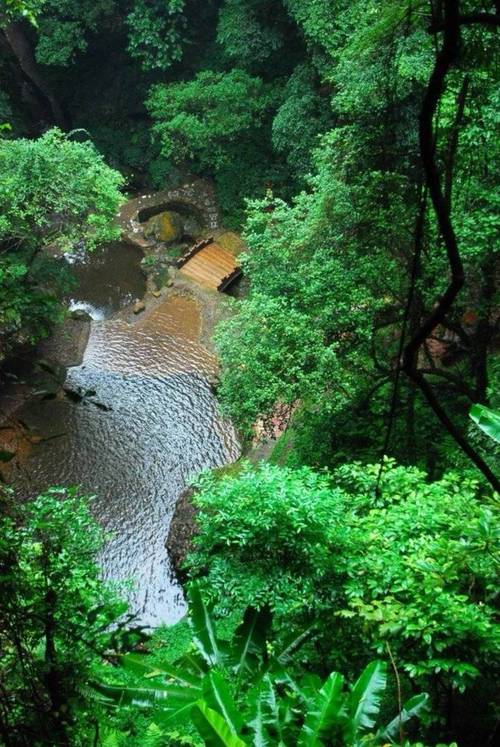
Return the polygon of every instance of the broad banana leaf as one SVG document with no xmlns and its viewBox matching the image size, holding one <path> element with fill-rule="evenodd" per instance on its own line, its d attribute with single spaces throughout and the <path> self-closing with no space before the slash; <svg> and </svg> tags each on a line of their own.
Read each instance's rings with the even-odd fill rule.
<svg viewBox="0 0 500 747">
<path fill-rule="evenodd" d="M 333 671 L 315 697 L 309 701 L 306 717 L 299 738 L 298 747 L 317 747 L 323 744 L 322 739 L 327 737 L 335 726 L 340 724 L 344 708 L 344 697 L 343 693 L 344 679 L 339 673 Z"/>
<path fill-rule="evenodd" d="M 188 595 L 190 603 L 190 615 L 189 619 L 193 634 L 193 640 L 206 662 L 210 665 L 216 665 L 222 663 L 223 655 L 218 642 L 215 625 L 208 608 L 203 599 L 198 586 L 196 583 L 192 583 L 189 588 Z"/>
<path fill-rule="evenodd" d="M 259 686 L 254 693 L 250 694 L 249 699 L 251 703 L 252 711 L 252 715 L 251 719 L 248 723 L 253 735 L 252 744 L 256 747 L 271 747 L 272 743 L 268 731 L 269 717 L 266 711 L 265 707 L 263 690 Z"/>
<path fill-rule="evenodd" d="M 491 438 L 497 442 L 500 442 L 500 413 L 493 410 L 480 404 L 474 404 L 470 410 L 469 415 L 473 421 L 477 424 L 479 428 Z"/>
<path fill-rule="evenodd" d="M 349 739 L 354 742 L 359 732 L 368 730 L 373 728 L 379 711 L 382 694 L 385 689 L 387 681 L 387 664 L 382 661 L 373 661 L 367 666 L 354 685 L 348 699 L 347 706 L 348 706 L 346 730 Z"/>
<path fill-rule="evenodd" d="M 429 697 L 427 693 L 422 693 L 409 699 L 404 705 L 400 714 L 393 719 L 380 733 L 380 739 L 394 743 L 399 743 L 399 736 L 400 728 L 406 724 L 411 718 L 419 716 L 423 712 L 428 709 Z"/>
<path fill-rule="evenodd" d="M 141 675 L 148 679 L 160 676 L 165 676 L 176 680 L 185 685 L 201 688 L 201 678 L 199 674 L 195 674 L 182 667 L 174 667 L 167 664 L 152 664 L 146 655 L 130 653 L 122 656 L 121 660 L 124 668 L 138 675 Z"/>
<path fill-rule="evenodd" d="M 293 679 L 289 675 L 287 682 L 288 685 L 291 689 L 299 698 L 301 702 L 306 708 L 322 687 L 322 683 L 321 679 L 317 674 L 308 673 L 301 677 L 299 682 Z"/>
<path fill-rule="evenodd" d="M 238 712 L 238 710 L 228 686 L 220 673 L 214 671 L 207 675 L 204 680 L 203 695 L 208 706 L 219 713 L 223 718 L 233 733 L 237 734 L 240 730 L 243 724 L 243 720 Z"/>
<path fill-rule="evenodd" d="M 265 674 L 260 683 L 261 694 L 263 711 L 266 717 L 267 722 L 269 726 L 276 734 L 277 738 L 274 743 L 279 747 L 285 746 L 283 731 L 284 725 L 280 707 L 280 703 L 277 699 L 272 680 L 269 674 Z"/>
<path fill-rule="evenodd" d="M 282 650 L 276 656 L 277 661 L 283 666 L 286 666 L 293 661 L 293 656 L 307 641 L 314 633 L 316 629 L 314 625 L 312 625 L 299 635 L 293 634 L 288 637 Z"/>
<path fill-rule="evenodd" d="M 266 651 L 266 640 L 271 621 L 270 610 L 266 607 L 260 610 L 248 608 L 245 613 L 243 622 L 236 631 L 232 649 L 232 657 L 234 656 L 235 671 L 239 672 L 252 669 L 251 662 L 251 656 L 265 655 Z"/>
<path fill-rule="evenodd" d="M 94 682 L 93 687 L 107 699 L 107 704 L 111 699 L 118 705 L 131 705 L 148 710 L 155 707 L 155 720 L 163 726 L 173 726 L 186 719 L 190 719 L 193 706 L 200 698 L 201 690 L 193 688 L 182 688 L 171 686 L 160 686 L 148 688 L 133 688 L 121 686 L 113 686 Z"/>
<path fill-rule="evenodd" d="M 151 708 L 160 705 L 165 710 L 174 711 L 188 703 L 193 704 L 200 697 L 201 689 L 185 688 L 157 683 L 150 687 L 131 687 L 120 685 L 110 685 L 96 682 L 91 685 L 96 691 L 119 704 L 128 705 L 135 705 L 142 708 Z"/>
<path fill-rule="evenodd" d="M 229 725 L 221 715 L 209 707 L 204 700 L 200 700 L 192 707 L 192 719 L 207 747 L 244 747 L 249 744 L 243 741 L 238 735 L 234 734 Z"/>
</svg>

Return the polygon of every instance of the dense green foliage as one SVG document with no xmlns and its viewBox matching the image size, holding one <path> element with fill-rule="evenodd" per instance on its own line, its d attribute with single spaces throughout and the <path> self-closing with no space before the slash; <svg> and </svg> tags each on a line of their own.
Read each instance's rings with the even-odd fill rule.
<svg viewBox="0 0 500 747">
<path fill-rule="evenodd" d="M 1 16 L 8 20 L 15 19 L 20 17 L 28 20 L 32 23 L 36 23 L 36 17 L 43 5 L 44 0 L 28 0 L 27 2 L 24 0 L 4 0 L 3 6 L 0 10 Z"/>
<path fill-rule="evenodd" d="M 189 568 L 220 615 L 240 614 L 246 604 L 271 606 L 278 635 L 286 634 L 290 623 L 304 627 L 312 621 L 319 625 L 318 642 L 324 660 L 346 664 L 366 655 L 367 647 L 381 654 L 389 643 L 402 670 L 437 697 L 442 688 L 462 690 L 485 671 L 498 645 L 495 604 L 499 551 L 497 518 L 473 480 L 451 473 L 431 484 L 419 469 L 399 467 L 386 463 L 377 500 L 375 492 L 379 466 L 344 465 L 330 474 L 321 475 L 305 468 L 296 471 L 263 464 L 256 471 L 247 464 L 237 476 L 218 479 L 209 473 L 200 479 L 195 502 L 199 509 L 196 549 L 189 559 Z M 327 622 L 336 619 L 334 631 Z"/>
<path fill-rule="evenodd" d="M 63 313 L 62 299 L 69 285 L 62 252 L 91 249 L 117 236 L 113 222 L 124 186 L 140 194 L 200 177 L 214 183 L 225 226 L 241 231 L 247 247 L 241 258 L 245 278 L 214 336 L 222 367 L 217 393 L 250 452 L 259 435 L 279 441 L 263 451 L 269 461 L 201 475 L 195 483 L 196 536 L 184 567 L 190 590 L 190 620 L 152 634 L 144 647 L 117 617 L 124 610 L 101 580 L 94 559 L 102 540 L 75 490 L 50 491 L 14 513 L 10 501 L 1 518 L 0 739 L 7 747 L 42 745 L 161 747 L 184 745 L 407 745 L 421 734 L 428 744 L 444 741 L 467 747 L 493 743 L 496 726 L 493 702 L 498 666 L 498 495 L 491 491 L 500 462 L 499 429 L 500 388 L 498 291 L 499 175 L 498 2 L 467 0 L 206 0 L 0 0 L 0 361 L 48 333 Z M 410 714 L 421 717 L 418 727 L 405 725 Z"/>
<path fill-rule="evenodd" d="M 387 682 L 387 665 L 380 660 L 370 663 L 350 689 L 345 687 L 344 678 L 337 672 L 331 672 L 323 684 L 318 677 L 303 674 L 293 663 L 294 655 L 306 638 L 300 635 L 279 651 L 266 640 L 271 619 L 265 606 L 260 612 L 249 607 L 229 644 L 218 636 L 215 622 L 197 587 L 193 585 L 189 593 L 192 640 L 190 650 L 173 664 L 162 660 L 162 651 L 148 655 L 129 654 L 123 657 L 122 667 L 140 678 L 132 685 L 96 683 L 95 687 L 108 701 L 134 705 L 141 710 L 155 714 L 155 720 L 167 731 L 170 724 L 185 728 L 188 736 L 190 724 L 194 724 L 206 745 L 238 747 L 248 744 L 296 744 L 302 747 L 313 747 L 321 744 L 382 745 L 405 733 L 410 720 L 426 711 L 427 694 L 414 695 L 403 707 L 400 715 L 383 727 L 375 728 Z"/>
<path fill-rule="evenodd" d="M 105 651 L 116 647 L 120 629 L 110 630 L 110 626 L 127 608 L 100 580 L 96 554 L 102 543 L 102 536 L 89 514 L 87 505 L 73 489 L 54 489 L 21 508 L 7 513 L 1 520 L 0 560 L 1 578 L 0 646 L 2 653 L 0 672 L 0 735 L 5 744 L 81 744 L 78 734 L 90 733 L 93 717 L 89 708 L 89 697 L 84 684 L 93 666 L 99 662 Z"/>
<path fill-rule="evenodd" d="M 49 330 L 50 324 L 61 315 L 59 296 L 67 279 L 61 263 L 53 258 L 54 252 L 63 252 L 80 245 L 90 250 L 99 244 L 119 235 L 112 222 L 121 200 L 119 189 L 123 182 L 121 175 L 108 167 L 90 142 L 75 142 L 58 130 L 52 130 L 36 140 L 0 138 L 0 361 L 11 350 L 12 344 L 35 341 Z"/>
<path fill-rule="evenodd" d="M 199 173 L 212 173 L 221 189 L 222 205 L 229 210 L 231 205 L 241 202 L 242 193 L 237 194 L 242 173 L 248 170 L 248 175 L 244 182 L 245 188 L 250 191 L 252 179 L 265 178 L 262 172 L 262 139 L 256 135 L 264 123 L 266 113 L 272 104 L 274 94 L 259 78 L 251 76 L 243 70 L 234 69 L 226 73 L 205 70 L 197 75 L 192 81 L 154 86 L 147 102 L 148 109 L 155 123 L 153 129 L 161 144 L 161 154 L 172 162 L 179 164 L 190 162 Z"/>
<path fill-rule="evenodd" d="M 270 412 L 277 401 L 290 404 L 301 400 L 301 427 L 313 444 L 299 443 L 302 458 L 314 465 L 344 458 L 354 447 L 369 459 L 380 454 L 384 417 L 394 380 L 399 337 L 404 315 L 410 333 L 444 290 L 447 275 L 445 259 L 423 182 L 418 145 L 418 111 L 434 57 L 431 39 L 425 30 L 428 19 L 402 4 L 347 3 L 335 23 L 320 28 L 317 5 L 314 13 L 296 10 L 315 42 L 329 45 L 312 60 L 332 88 L 331 107 L 338 124 L 320 138 L 318 149 L 312 149 L 313 174 L 308 180 L 309 189 L 286 203 L 272 196 L 249 204 L 245 235 L 249 249 L 244 266 L 251 283 L 250 295 L 239 306 L 237 316 L 219 332 L 219 348 L 225 367 L 221 391 L 228 410 L 246 434 L 258 415 Z M 492 280 L 498 224 L 496 198 L 490 189 L 498 177 L 494 167 L 493 119 L 499 117 L 496 90 L 497 59 L 489 32 L 464 31 L 464 70 L 454 70 L 441 102 L 436 137 L 446 199 L 450 204 L 468 283 L 453 311 L 429 341 L 423 370 L 466 428 L 468 404 L 488 397 L 488 358 L 494 348 L 496 291 Z M 406 425 L 390 445 L 395 456 L 406 461 L 422 458 L 429 464 L 445 465 L 442 446 L 423 410 L 419 395 L 402 381 L 396 402 L 399 423 Z M 418 266 L 413 302 L 406 309 L 412 256 L 420 224 L 423 259 Z M 279 145 L 280 122 L 293 110 L 294 77 L 286 85 L 290 94 L 272 123 L 275 146 Z M 295 147 L 305 140 L 288 135 L 287 158 L 296 159 Z M 369 435 L 362 435 L 367 406 L 370 420 L 379 426 Z M 471 137 L 479 143 L 471 163 Z M 487 52 L 477 49 L 478 34 Z M 305 114 L 306 124 L 315 118 Z"/>
<path fill-rule="evenodd" d="M 123 182 L 121 175 L 107 167 L 90 142 L 75 142 L 57 130 L 52 130 L 37 140 L 1 140 L 0 145 L 1 179 L 0 186 L 0 242 L 11 241 L 40 250 L 48 246 L 64 251 L 73 248 L 78 241 L 90 249 L 118 235 L 117 229 L 110 225 L 121 199 L 118 190 Z"/>
</svg>

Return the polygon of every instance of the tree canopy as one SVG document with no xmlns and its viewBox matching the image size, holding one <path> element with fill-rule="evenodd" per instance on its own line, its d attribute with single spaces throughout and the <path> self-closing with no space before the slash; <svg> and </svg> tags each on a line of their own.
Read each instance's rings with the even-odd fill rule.
<svg viewBox="0 0 500 747">
<path fill-rule="evenodd" d="M 104 341 L 109 328 L 138 332 L 142 369 L 105 371 L 138 387 L 140 403 L 167 380 L 148 365 L 151 336 L 137 319 L 147 306 L 163 312 L 175 295 L 192 295 L 201 306 L 200 344 L 208 345 L 220 363 L 216 378 L 189 360 L 177 378 L 192 377 L 237 428 L 243 457 L 234 464 L 193 476 L 171 524 L 180 548 L 174 557 L 190 609 L 174 626 L 136 630 L 132 612 L 101 577 L 98 556 L 106 539 L 89 515 L 93 502 L 68 485 L 28 496 L 30 458 L 16 460 L 8 438 L 21 431 L 31 456 L 40 441 L 16 408 L 0 418 L 0 466 L 16 462 L 16 470 L 0 472 L 0 598 L 0 743 L 6 747 L 182 747 L 302 746 L 307 747 L 474 747 L 494 743 L 498 727 L 495 688 L 498 677 L 498 509 L 500 456 L 499 167 L 499 3 L 492 0 L 113 0 L 3 0 L 0 4 L 0 382 L 16 379 L 10 358 L 26 353 L 47 368 L 35 345 L 66 318 L 71 277 L 64 255 L 97 251 L 121 235 L 115 217 L 126 197 L 144 199 L 133 239 L 144 251 L 145 299 L 120 314 L 118 322 L 92 328 Z M 214 239 L 242 269 L 242 279 L 218 295 L 178 274 L 179 259 L 194 243 L 192 257 Z M 96 390 L 64 386 L 53 393 L 28 389 L 38 403 L 96 405 L 103 426 L 135 439 L 127 402 L 95 402 Z M 185 487 L 184 433 L 176 434 L 166 482 Z M 200 440 L 189 395 L 181 390 L 187 433 Z M 170 223 L 176 239 L 169 243 L 154 233 L 162 220 Z M 202 195 L 191 214 L 178 189 Z M 201 213 L 220 213 L 220 226 L 202 226 Z M 170 523 L 162 485 L 150 486 Z M 123 470 L 149 470 L 140 453 Z M 70 408 L 66 429 L 87 427 Z M 60 432 L 49 436 L 42 448 L 57 448 Z M 94 463 L 81 479 L 94 486 Z M 120 516 L 117 532 L 134 528 Z M 171 427 L 162 408 L 158 427 Z M 157 440 L 155 427 L 140 436 Z"/>
<path fill-rule="evenodd" d="M 119 190 L 123 183 L 122 176 L 105 164 L 102 157 L 90 142 L 77 142 L 58 130 L 51 130 L 36 140 L 20 139 L 0 139 L 0 322 L 2 330 L 0 338 L 0 361 L 11 349 L 12 345 L 27 341 L 33 342 L 40 336 L 46 334 L 51 324 L 60 314 L 58 295 L 64 286 L 64 272 L 52 255 L 58 251 L 67 251 L 79 245 L 89 249 L 118 236 L 118 231 L 112 222 L 122 198 Z"/>
</svg>

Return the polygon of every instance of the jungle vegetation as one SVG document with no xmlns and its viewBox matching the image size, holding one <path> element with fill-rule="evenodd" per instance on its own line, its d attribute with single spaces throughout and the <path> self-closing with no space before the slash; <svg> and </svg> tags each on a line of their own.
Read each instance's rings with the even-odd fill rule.
<svg viewBox="0 0 500 747">
<path fill-rule="evenodd" d="M 61 300 L 68 280 L 53 255 L 78 246 L 88 250 L 115 237 L 114 216 L 125 194 L 179 184 L 190 174 L 213 181 L 226 225 L 243 234 L 245 287 L 215 336 L 222 369 L 218 397 L 248 446 L 257 420 L 265 431 L 284 430 L 266 461 L 200 475 L 195 484 L 197 534 L 184 567 L 190 615 L 175 626 L 150 633 L 135 627 L 117 590 L 100 580 L 96 556 L 104 537 L 89 514 L 89 501 L 75 489 L 50 487 L 33 502 L 19 505 L 6 484 L 1 489 L 0 742 L 6 746 L 161 747 L 170 745 L 347 747 L 395 744 L 410 747 L 494 745 L 499 734 L 495 698 L 500 642 L 498 623 L 500 410 L 498 262 L 499 216 L 499 3 L 486 0 L 0 0 L 0 361 L 47 335 L 65 312 Z"/>
</svg>

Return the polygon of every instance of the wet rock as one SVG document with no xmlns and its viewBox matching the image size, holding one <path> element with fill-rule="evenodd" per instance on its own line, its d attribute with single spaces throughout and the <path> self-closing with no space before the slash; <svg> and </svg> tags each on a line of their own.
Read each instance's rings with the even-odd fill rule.
<svg viewBox="0 0 500 747">
<path fill-rule="evenodd" d="M 195 492 L 193 488 L 188 488 L 182 493 L 177 502 L 173 517 L 170 526 L 166 544 L 174 570 L 181 583 L 187 581 L 187 574 L 183 567 L 187 556 L 193 548 L 192 542 L 194 537 L 198 532 L 196 521 L 197 510 L 193 504 L 192 499 Z"/>
<path fill-rule="evenodd" d="M 70 318 L 74 320 L 83 321 L 91 321 L 92 319 L 91 315 L 83 309 L 75 309 L 70 312 Z"/>
<path fill-rule="evenodd" d="M 215 373 L 213 373 L 208 375 L 207 380 L 211 390 L 215 393 L 217 392 L 217 389 L 220 383 L 220 381 L 219 376 Z"/>
<path fill-rule="evenodd" d="M 181 216 L 177 213 L 173 211 L 164 211 L 150 218 L 146 223 L 144 227 L 144 235 L 147 239 L 152 237 L 161 242 L 170 243 L 181 238 L 183 231 L 183 221 Z"/>
<path fill-rule="evenodd" d="M 67 367 L 55 360 L 40 359 L 36 362 L 32 373 L 28 376 L 28 380 L 31 386 L 37 389 L 42 398 L 51 399 L 59 392 L 65 381 L 67 373 Z"/>
<path fill-rule="evenodd" d="M 83 359 L 84 353 L 88 340 L 91 326 L 90 319 L 74 319 L 68 316 L 62 323 L 54 326 L 52 333 L 49 337 L 42 341 L 37 348 L 38 355 L 43 359 L 55 362 L 65 367 L 71 367 L 80 365 Z"/>
<path fill-rule="evenodd" d="M 133 309 L 132 309 L 134 314 L 138 314 L 144 311 L 146 307 L 145 303 L 141 300 L 137 300 L 134 304 Z"/>
</svg>

